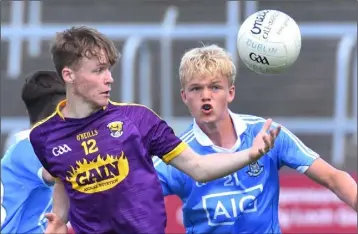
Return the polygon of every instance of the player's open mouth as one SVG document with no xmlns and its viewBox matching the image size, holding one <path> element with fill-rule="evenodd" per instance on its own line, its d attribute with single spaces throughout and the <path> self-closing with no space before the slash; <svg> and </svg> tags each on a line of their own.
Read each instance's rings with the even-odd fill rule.
<svg viewBox="0 0 358 234">
<path fill-rule="evenodd" d="M 107 91 L 105 92 L 100 93 L 106 96 L 109 96 L 110 95 L 110 91 Z"/>
<path fill-rule="evenodd" d="M 204 104 L 203 106 L 202 104 L 201 110 L 205 113 L 207 114 L 211 112 L 213 108 L 212 107 L 210 104 Z"/>
</svg>

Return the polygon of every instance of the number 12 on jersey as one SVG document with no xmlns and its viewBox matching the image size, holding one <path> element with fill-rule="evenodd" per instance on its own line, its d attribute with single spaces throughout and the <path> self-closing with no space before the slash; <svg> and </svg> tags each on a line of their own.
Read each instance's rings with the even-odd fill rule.
<svg viewBox="0 0 358 234">
<path fill-rule="evenodd" d="M 88 139 L 90 140 L 84 141 L 82 142 L 81 145 L 83 148 L 86 155 L 94 153 L 98 151 L 97 143 L 96 140 L 92 139 Z"/>
</svg>

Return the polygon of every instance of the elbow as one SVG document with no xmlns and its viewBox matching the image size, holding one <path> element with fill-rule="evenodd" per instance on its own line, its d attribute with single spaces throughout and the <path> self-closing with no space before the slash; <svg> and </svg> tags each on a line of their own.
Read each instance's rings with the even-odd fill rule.
<svg viewBox="0 0 358 234">
<path fill-rule="evenodd" d="M 192 177 L 194 180 L 200 183 L 206 183 L 211 181 L 215 179 L 215 178 L 211 176 L 211 174 L 204 170 L 197 170 Z"/>
<path fill-rule="evenodd" d="M 324 182 L 326 183 L 323 185 L 329 189 L 334 192 L 339 186 L 340 181 L 343 181 L 340 179 L 349 176 L 349 174 L 347 172 L 336 169 L 330 174 L 330 175 L 328 180 Z"/>
<path fill-rule="evenodd" d="M 210 181 L 212 181 L 207 177 L 205 176 L 201 176 L 199 175 L 194 178 L 193 179 L 198 182 L 201 183 L 206 183 Z"/>
<path fill-rule="evenodd" d="M 197 182 L 201 183 L 205 183 L 209 181 L 208 176 L 205 175 L 205 173 L 201 172 L 197 169 L 192 171 L 191 171 L 187 173 L 189 176 Z"/>
</svg>

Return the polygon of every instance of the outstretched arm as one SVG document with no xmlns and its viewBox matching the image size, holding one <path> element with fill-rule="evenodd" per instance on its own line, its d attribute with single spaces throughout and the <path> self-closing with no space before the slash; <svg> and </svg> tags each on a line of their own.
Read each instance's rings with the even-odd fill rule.
<svg viewBox="0 0 358 234">
<path fill-rule="evenodd" d="M 270 150 L 274 145 L 275 140 L 280 131 L 281 127 L 279 125 L 275 130 L 270 130 L 272 120 L 268 119 L 263 126 L 261 130 L 254 140 L 251 148 L 234 153 L 218 153 L 206 155 L 203 157 L 199 155 L 189 148 L 185 149 L 182 153 L 170 161 L 170 164 L 192 177 L 195 180 L 199 182 L 205 182 L 226 176 L 242 168 L 251 163 L 256 161 Z M 270 134 L 266 134 L 269 130 Z"/>
<path fill-rule="evenodd" d="M 358 211 L 357 198 L 357 184 L 355 180 L 347 173 L 343 171 L 337 169 L 332 166 L 319 157 L 307 170 L 305 173 L 309 178 L 331 190 L 340 199 L 356 211 Z"/>
</svg>

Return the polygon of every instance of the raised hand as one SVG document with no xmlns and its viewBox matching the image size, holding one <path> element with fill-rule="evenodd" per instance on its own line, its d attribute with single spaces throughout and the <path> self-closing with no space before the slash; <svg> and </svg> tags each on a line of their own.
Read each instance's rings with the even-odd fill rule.
<svg viewBox="0 0 358 234">
<path fill-rule="evenodd" d="M 279 126 L 278 126 L 274 129 L 270 129 L 272 124 L 272 119 L 268 119 L 265 123 L 260 131 L 255 138 L 252 145 L 250 152 L 250 157 L 255 161 L 272 149 L 274 146 L 275 141 L 280 132 L 281 128 L 280 124 Z"/>
</svg>

